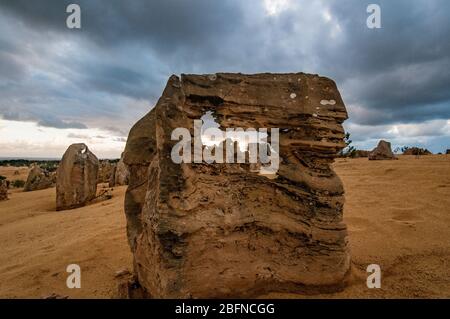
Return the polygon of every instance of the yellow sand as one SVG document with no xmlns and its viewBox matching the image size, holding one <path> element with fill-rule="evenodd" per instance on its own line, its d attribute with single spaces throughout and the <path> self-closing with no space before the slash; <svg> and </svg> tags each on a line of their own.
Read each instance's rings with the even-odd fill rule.
<svg viewBox="0 0 450 319">
<path fill-rule="evenodd" d="M 21 180 L 26 181 L 28 176 L 29 168 L 27 167 L 14 167 L 10 166 L 6 167 L 4 166 L 0 166 L 0 175 L 5 176 L 7 180 L 12 181 L 17 180 Z M 16 176 L 15 174 L 16 170 L 18 174 Z"/>
<path fill-rule="evenodd" d="M 353 268 L 350 284 L 342 293 L 314 296 L 328 298 L 409 297 L 450 297 L 450 156 L 434 155 L 417 158 L 413 156 L 401 156 L 399 161 L 369 161 L 365 159 L 341 159 L 336 162 L 335 169 L 342 179 L 346 190 L 345 220 L 348 224 Z M 26 297 L 37 298 L 55 293 L 73 298 L 108 298 L 115 295 L 117 282 L 114 276 L 116 271 L 126 268 L 131 269 L 131 256 L 126 239 L 123 205 L 125 186 L 114 189 L 112 199 L 74 210 L 63 212 L 55 212 L 55 188 L 27 193 L 13 192 L 8 201 L 0 203 L 0 297 Z M 66 266 L 73 263 L 80 264 L 82 271 L 82 289 L 68 289 L 66 285 Z M 373 263 L 380 264 L 382 271 L 382 289 L 368 289 L 366 285 L 366 266 Z M 303 296 L 293 294 L 270 294 L 262 297 L 298 298 Z M 11 168 L 0 167 L 0 175 L 8 175 L 3 171 Z"/>
</svg>

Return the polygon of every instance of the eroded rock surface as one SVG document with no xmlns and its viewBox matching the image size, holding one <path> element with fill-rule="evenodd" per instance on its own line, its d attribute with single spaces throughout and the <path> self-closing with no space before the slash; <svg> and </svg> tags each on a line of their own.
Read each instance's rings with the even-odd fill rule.
<svg viewBox="0 0 450 319">
<path fill-rule="evenodd" d="M 114 176 L 114 172 L 116 164 L 112 163 L 108 160 L 100 160 L 99 163 L 98 175 L 98 179 L 97 182 L 100 183 L 109 183 L 112 176 Z"/>
<path fill-rule="evenodd" d="M 113 169 L 112 170 L 112 174 L 110 175 L 109 182 L 109 187 L 114 187 L 115 185 L 115 177 L 117 166 L 118 165 L 114 165 Z"/>
<path fill-rule="evenodd" d="M 0 180 L 0 201 L 3 201 L 8 199 L 8 182 L 5 180 Z"/>
<path fill-rule="evenodd" d="M 391 143 L 383 140 L 380 140 L 376 148 L 371 151 L 368 156 L 369 160 L 396 160 L 397 158 L 393 153 L 391 149 Z"/>
<path fill-rule="evenodd" d="M 95 198 L 97 187 L 97 179 L 99 164 L 97 157 L 90 151 L 84 143 L 71 144 L 64 154 L 57 170 L 56 193 L 56 206 L 57 210 L 70 209 L 83 206 L 89 201 Z"/>
<path fill-rule="evenodd" d="M 41 168 L 37 165 L 33 165 L 28 175 L 27 180 L 24 187 L 24 192 L 30 191 L 34 191 L 49 188 L 54 186 L 56 182 L 56 174 L 47 171 Z"/>
<path fill-rule="evenodd" d="M 407 148 L 403 153 L 403 155 L 417 155 L 415 156 L 424 155 L 432 155 L 432 154 L 429 150 L 421 148 L 415 147 L 410 147 L 412 148 Z"/>
<path fill-rule="evenodd" d="M 124 163 L 129 166 L 130 176 L 125 202 L 128 237 L 134 257 L 134 271 L 139 284 L 148 296 L 166 298 L 252 297 L 271 291 L 308 292 L 334 290 L 341 287 L 350 267 L 350 258 L 347 239 L 347 229 L 342 219 L 344 196 L 343 184 L 330 166 L 339 151 L 345 147 L 342 123 L 348 116 L 336 84 L 328 78 L 300 73 L 294 74 L 263 74 L 249 75 L 220 73 L 212 75 L 192 75 L 172 76 L 156 106 L 131 128 L 124 155 Z M 280 166 L 275 178 L 266 178 L 249 164 L 175 164 L 170 157 L 172 148 L 178 141 L 171 141 L 171 132 L 178 127 L 189 128 L 193 135 L 193 119 L 199 119 L 210 110 L 222 128 L 280 128 Z"/>
<path fill-rule="evenodd" d="M 114 185 L 118 186 L 127 185 L 128 185 L 129 181 L 129 177 L 130 175 L 128 167 L 124 162 L 123 159 L 123 152 L 119 161 L 116 166 L 114 173 Z"/>
</svg>

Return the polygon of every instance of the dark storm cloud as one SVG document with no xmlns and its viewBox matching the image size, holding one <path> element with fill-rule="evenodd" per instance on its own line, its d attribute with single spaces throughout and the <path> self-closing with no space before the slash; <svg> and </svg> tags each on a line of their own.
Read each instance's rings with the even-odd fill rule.
<svg viewBox="0 0 450 319">
<path fill-rule="evenodd" d="M 136 119 L 144 114 L 157 99 L 169 75 L 173 73 L 207 73 L 226 71 L 250 73 L 271 71 L 276 72 L 302 71 L 321 74 L 335 79 L 349 108 L 350 122 L 376 130 L 386 124 L 419 122 L 450 118 L 450 25 L 448 17 L 450 2 L 443 0 L 422 1 L 378 0 L 291 1 L 288 7 L 274 15 L 267 15 L 262 1 L 212 1 L 208 0 L 120 1 L 45 1 L 3 0 L 0 5 L 0 27 L 3 19 L 5 26 L 0 33 L 0 115 L 6 117 L 11 110 L 20 111 L 23 117 L 36 119 L 38 123 L 61 127 L 61 123 L 85 123 L 90 127 L 114 128 L 117 132 L 125 133 Z M 80 4 L 82 11 L 82 30 L 70 30 L 65 27 L 66 5 L 74 2 Z M 382 10 L 382 29 L 371 30 L 366 27 L 368 3 L 379 3 Z M 52 114 L 53 121 L 45 120 L 48 113 Z"/>
<path fill-rule="evenodd" d="M 450 3 L 444 0 L 430 1 L 407 1 L 403 0 L 389 1 L 364 1 L 344 0 L 342 1 L 332 1 L 330 10 L 335 14 L 346 34 L 345 51 L 338 52 L 340 64 L 335 65 L 345 72 L 367 74 L 371 72 L 377 73 L 390 71 L 394 67 L 437 60 L 447 56 L 450 44 L 446 39 L 450 33 L 450 25 L 448 21 L 448 14 L 450 7 Z M 373 30 L 360 26 L 365 26 L 367 15 L 366 8 L 369 3 L 380 4 L 382 15 L 382 29 Z M 333 55 L 337 52 L 329 52 L 328 57 L 329 67 L 334 63 Z"/>
<path fill-rule="evenodd" d="M 337 77 L 343 80 L 343 85 L 347 94 L 347 104 L 358 104 L 371 111 L 371 116 L 353 118 L 361 124 L 403 123 L 416 122 L 433 119 L 450 119 L 450 40 L 450 24 L 448 18 L 450 3 L 446 1 L 430 1 L 426 2 L 410 1 L 379 1 L 382 9 L 382 29 L 374 31 L 367 28 L 358 28 L 357 24 L 362 23 L 366 16 L 363 9 L 372 1 L 360 2 L 361 7 L 356 6 L 361 14 L 352 14 L 356 19 L 345 20 L 344 16 L 352 9 L 348 6 L 352 1 L 345 1 L 334 6 L 336 14 L 340 15 L 347 31 L 347 43 L 341 52 L 340 69 L 336 69 Z M 330 56 L 325 61 L 335 61 Z"/>
<path fill-rule="evenodd" d="M 138 42 L 152 45 L 152 49 L 167 54 L 174 54 L 179 47 L 190 46 L 188 47 L 204 46 L 205 42 L 215 37 L 219 40 L 220 37 L 240 27 L 242 23 L 242 16 L 238 0 L 227 1 L 193 0 L 188 1 L 174 0 L 155 1 L 143 0 L 124 1 L 120 0 L 106 0 L 100 1 L 80 0 L 75 2 L 82 8 L 82 21 L 83 29 L 79 33 L 85 33 L 101 46 L 115 47 L 125 42 Z M 3 8 L 18 16 L 30 26 L 71 34 L 72 30 L 65 28 L 65 7 L 75 1 L 57 0 L 42 0 L 38 1 L 14 0 L 6 0 L 2 2 Z"/>
<path fill-rule="evenodd" d="M 3 118 L 7 120 L 20 121 L 32 121 L 37 122 L 38 126 L 57 128 L 65 129 L 68 128 L 81 129 L 85 129 L 88 127 L 84 124 L 79 122 L 73 121 L 65 121 L 53 116 L 50 114 L 43 114 L 40 116 L 33 117 L 26 114 L 25 116 L 20 113 L 12 111 L 8 111 L 3 113 Z"/>
<path fill-rule="evenodd" d="M 48 119 L 40 119 L 37 123 L 38 125 L 46 127 L 60 128 L 64 129 L 66 128 L 85 129 L 88 127 L 82 123 L 78 122 L 66 122 L 56 118 L 50 118 Z"/>
<path fill-rule="evenodd" d="M 102 93 L 140 100 L 148 100 L 148 107 L 156 101 L 170 73 L 187 71 L 196 60 L 199 64 L 213 54 L 213 46 L 208 47 L 208 41 L 220 42 L 220 38 L 238 26 L 240 10 L 236 2 L 228 2 L 221 4 L 206 0 L 200 1 L 169 1 L 160 2 L 150 1 L 78 1 L 82 9 L 82 30 L 68 30 L 65 25 L 65 6 L 74 1 L 4 1 L 0 4 L 2 15 L 8 17 L 16 26 L 10 30 L 19 36 L 12 37 L 5 36 L 4 44 L 16 50 L 16 55 L 21 56 L 23 64 L 14 64 L 10 58 L 4 65 L 0 62 L 0 69 L 8 67 L 7 71 L 16 74 L 26 74 L 35 66 L 24 63 L 29 53 L 21 49 L 23 41 L 31 43 L 35 52 L 40 56 L 49 55 L 50 66 L 43 67 L 36 65 L 37 69 L 57 76 L 57 81 L 64 80 L 64 85 L 59 82 L 48 84 L 54 92 L 49 92 L 50 88 L 44 88 L 39 92 L 35 92 L 36 78 L 27 77 L 28 81 L 7 79 L 5 85 L 16 87 L 15 92 L 24 91 L 28 92 L 28 97 L 20 96 L 14 99 L 14 109 L 20 109 L 25 114 L 30 113 L 30 109 L 42 108 L 38 101 L 42 94 L 61 95 L 65 98 L 51 102 L 56 113 L 70 113 L 75 109 L 90 121 L 89 117 L 102 116 L 119 121 L 123 112 L 127 112 L 117 99 L 106 97 Z M 61 54 L 54 54 L 65 41 L 75 44 Z M 133 121 L 146 112 L 137 107 L 134 111 Z M 9 99 L 0 110 L 0 115 L 12 107 Z M 31 97 L 36 103 L 28 103 Z M 46 84 L 55 79 L 46 79 Z M 123 126 L 118 131 L 127 131 Z M 55 47 L 47 48 L 53 42 Z M 49 123 L 44 119 L 39 123 Z M 129 120 L 124 124 L 129 127 Z M 26 27 L 23 31 L 22 22 Z"/>
<path fill-rule="evenodd" d="M 147 87 L 149 79 L 143 74 L 123 67 L 111 65 L 93 64 L 94 65 L 84 64 L 84 73 L 78 80 L 80 86 L 87 88 L 92 88 L 99 91 L 110 92 L 108 93 L 115 94 L 119 93 L 129 96 L 147 98 L 149 97 L 148 87 Z"/>
</svg>

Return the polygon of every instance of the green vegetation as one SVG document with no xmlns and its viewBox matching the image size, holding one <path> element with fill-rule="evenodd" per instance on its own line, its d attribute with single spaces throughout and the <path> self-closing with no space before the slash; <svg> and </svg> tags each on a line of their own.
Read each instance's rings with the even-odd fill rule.
<svg viewBox="0 0 450 319">
<path fill-rule="evenodd" d="M 10 187 L 17 188 L 23 188 L 25 184 L 25 181 L 21 180 L 16 180 L 12 181 L 10 185 L 12 186 Z"/>
<path fill-rule="evenodd" d="M 46 170 L 50 172 L 52 172 L 56 170 L 59 164 L 59 160 L 31 160 L 19 159 L 15 159 L 13 160 L 1 160 L 0 162 L 0 166 L 25 167 L 24 166 L 28 167 L 32 164 L 35 163 L 41 167 L 41 168 Z"/>
<path fill-rule="evenodd" d="M 37 164 L 41 167 L 45 167 L 45 165 L 52 166 L 57 165 L 59 164 L 59 160 L 34 160 L 16 159 L 12 159 L 10 160 L 0 160 L 0 166 L 9 166 L 18 167 L 29 166 L 33 163 Z"/>
<path fill-rule="evenodd" d="M 352 157 L 352 158 L 356 156 L 356 148 L 352 146 L 351 145 L 352 141 L 350 138 L 350 134 L 348 131 L 345 135 L 344 140 L 346 146 L 342 151 L 341 150 L 339 155 L 343 157 Z"/>
</svg>

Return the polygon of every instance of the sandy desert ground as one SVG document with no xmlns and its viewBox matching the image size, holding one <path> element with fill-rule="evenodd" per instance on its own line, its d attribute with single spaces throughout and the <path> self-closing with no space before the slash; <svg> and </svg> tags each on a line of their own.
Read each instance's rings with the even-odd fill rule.
<svg viewBox="0 0 450 319">
<path fill-rule="evenodd" d="M 348 225 L 353 264 L 349 285 L 343 292 L 311 297 L 338 298 L 383 298 L 450 297 L 450 156 L 442 155 L 416 157 L 412 156 L 401 156 L 399 161 L 369 161 L 365 159 L 339 159 L 335 164 L 335 169 L 343 180 L 346 191 L 345 219 Z M 10 200 L 0 203 L 0 298 L 40 298 L 54 293 L 72 298 L 109 298 L 115 296 L 117 284 L 114 273 L 125 268 L 131 269 L 131 256 L 126 239 L 123 206 L 125 187 L 114 188 L 112 199 L 69 211 L 55 212 L 55 189 L 23 193 L 16 190 L 10 194 Z M 368 289 L 365 284 L 367 274 L 365 270 L 368 264 L 380 264 L 382 271 L 382 289 Z M 67 276 L 66 266 L 73 263 L 80 264 L 82 271 L 82 289 L 68 289 L 65 284 Z M 301 298 L 306 296 L 293 294 L 270 294 L 261 297 Z M 8 176 L 10 168 L 0 167 L 0 175 Z"/>
<path fill-rule="evenodd" d="M 21 180 L 25 181 L 27 180 L 29 168 L 27 167 L 11 167 L 13 166 L 3 167 L 4 166 L 0 167 L 0 175 L 4 176 L 8 181 Z"/>
</svg>

